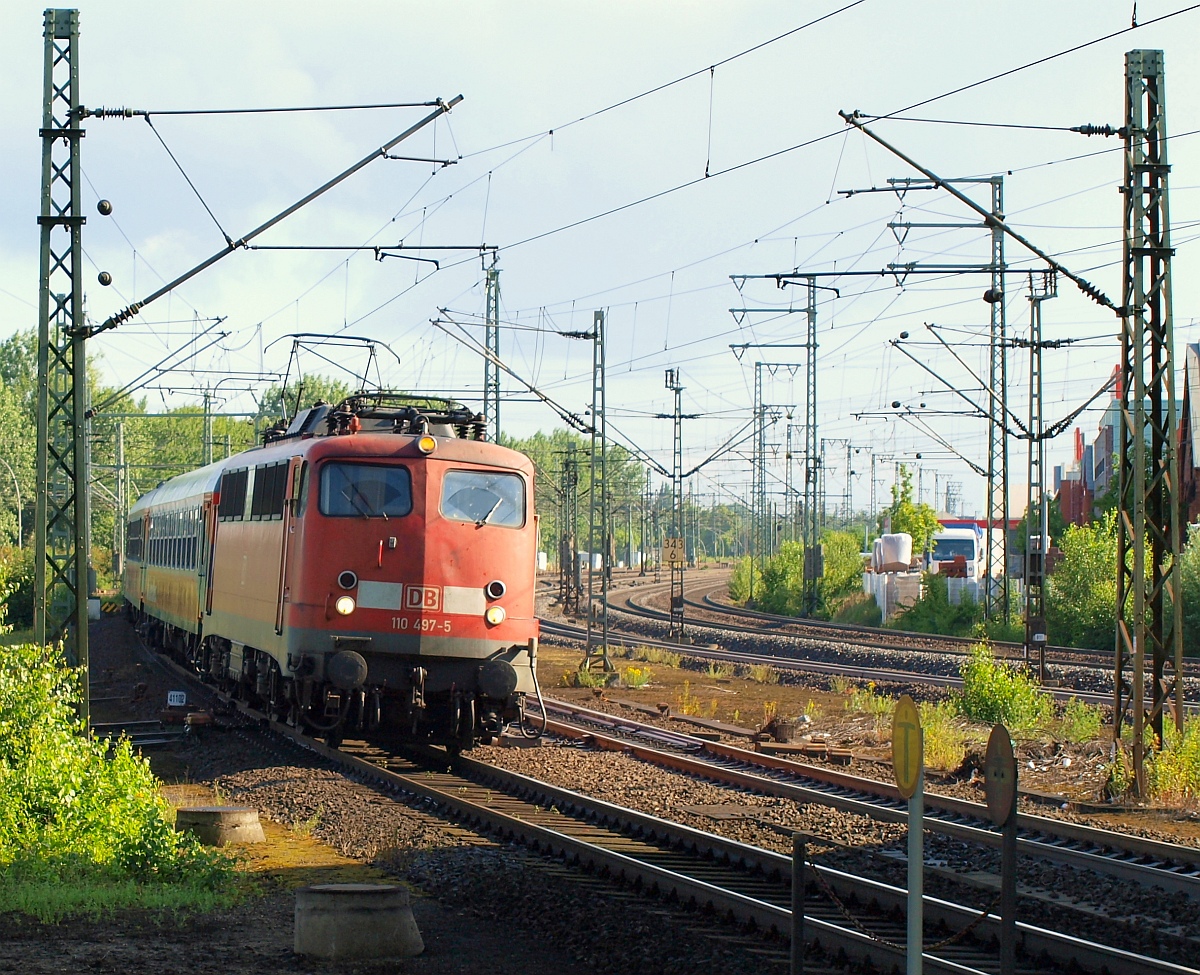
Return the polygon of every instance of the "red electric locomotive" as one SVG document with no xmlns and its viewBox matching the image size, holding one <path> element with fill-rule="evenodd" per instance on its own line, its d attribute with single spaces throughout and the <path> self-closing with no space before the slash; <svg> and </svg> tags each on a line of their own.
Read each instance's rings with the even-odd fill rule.
<svg viewBox="0 0 1200 975">
<path fill-rule="evenodd" d="M 130 511 L 123 590 L 131 612 L 151 639 L 188 662 L 201 675 L 286 720 L 338 741 L 346 730 L 385 727 L 410 739 L 464 748 L 499 735 L 507 721 L 522 720 L 525 694 L 539 693 L 536 678 L 538 630 L 534 599 L 537 523 L 533 508 L 533 467 L 527 457 L 484 439 L 483 418 L 450 401 L 379 391 L 355 395 L 334 408 L 319 403 L 267 437 L 266 444 L 166 482 L 141 497 Z"/>
</svg>

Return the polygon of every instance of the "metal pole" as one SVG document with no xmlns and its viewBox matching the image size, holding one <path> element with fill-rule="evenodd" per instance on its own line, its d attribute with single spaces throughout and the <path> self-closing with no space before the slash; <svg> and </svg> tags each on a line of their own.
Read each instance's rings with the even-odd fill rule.
<svg viewBox="0 0 1200 975">
<path fill-rule="evenodd" d="M 83 334 L 82 229 L 80 142 L 82 135 L 78 78 L 78 10 L 52 9 L 45 11 L 41 206 L 38 220 L 41 235 L 38 348 L 37 473 L 35 541 L 34 636 L 41 645 L 64 640 L 67 661 L 83 669 L 81 714 L 85 727 L 89 718 L 87 597 L 89 592 L 88 535 L 87 376 Z"/>
<path fill-rule="evenodd" d="M 1172 707 L 1177 730 L 1183 724 L 1181 550 L 1177 413 L 1174 380 L 1170 225 L 1168 211 L 1168 174 L 1163 51 L 1137 50 L 1126 54 L 1125 180 L 1122 188 L 1125 226 L 1122 319 L 1121 401 L 1117 567 L 1117 622 L 1115 646 L 1114 739 L 1119 744 L 1124 723 L 1132 722 L 1134 781 L 1137 794 L 1145 793 L 1146 737 L 1152 738 L 1151 748 L 1163 745 L 1164 711 Z"/>
<path fill-rule="evenodd" d="M 484 358 L 484 413 L 491 431 L 491 439 L 498 443 L 500 436 L 500 352 L 499 299 L 500 291 L 498 261 L 498 252 L 493 250 L 491 267 L 486 270 L 485 346 L 488 353 Z"/>
<path fill-rule="evenodd" d="M 922 975 L 923 957 L 923 823 L 924 801 L 924 772 L 922 763 L 917 780 L 916 790 L 909 800 L 907 849 L 908 871 L 907 916 L 907 975 Z"/>
<path fill-rule="evenodd" d="M 594 570 L 598 539 L 602 551 L 601 592 L 599 607 L 601 636 L 599 655 L 604 672 L 615 670 L 609 656 L 608 625 L 608 516 L 607 452 L 605 410 L 605 343 L 604 332 L 605 312 L 598 310 L 594 312 L 593 337 L 593 391 L 591 407 L 592 430 L 590 459 L 587 648 L 583 669 L 588 669 L 596 655 L 593 630 L 596 607 L 594 600 Z"/>
<path fill-rule="evenodd" d="M 806 945 L 804 933 L 805 865 L 805 841 L 801 833 L 793 833 L 793 844 L 791 888 L 791 922 L 790 975 L 804 975 Z"/>
</svg>

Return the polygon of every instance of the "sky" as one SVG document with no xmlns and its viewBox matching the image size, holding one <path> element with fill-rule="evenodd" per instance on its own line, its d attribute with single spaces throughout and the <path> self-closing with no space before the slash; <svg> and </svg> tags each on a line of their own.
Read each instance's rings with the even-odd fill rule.
<svg viewBox="0 0 1200 975">
<path fill-rule="evenodd" d="M 673 399 L 663 372 L 677 368 L 684 386 L 684 469 L 698 465 L 745 427 L 753 412 L 755 361 L 763 362 L 763 401 L 777 407 L 768 435 L 773 490 L 784 485 L 787 415 L 803 422 L 804 350 L 804 292 L 751 276 L 818 271 L 818 433 L 827 443 L 828 504 L 861 507 L 885 501 L 898 461 L 920 469 L 922 500 L 942 506 L 951 483 L 966 513 L 983 513 L 984 482 L 967 464 L 986 465 L 986 421 L 967 414 L 986 373 L 987 275 L 833 275 L 901 263 L 982 265 L 991 245 L 975 214 L 943 191 L 853 193 L 920 173 L 838 117 L 840 110 L 938 121 L 872 121 L 870 129 L 943 179 L 1003 177 L 1004 210 L 1012 227 L 1116 300 L 1121 292 L 1120 141 L 1062 131 L 1071 125 L 1124 123 L 1124 52 L 1151 48 L 1165 51 L 1177 357 L 1200 336 L 1200 170 L 1200 67 L 1191 55 L 1200 39 L 1200 10 L 1179 2 L 1086 0 L 897 4 L 876 0 L 804 2 L 424 2 L 163 4 L 136 0 L 80 0 L 80 91 L 84 105 L 144 109 L 151 118 L 88 119 L 82 147 L 86 308 L 97 323 L 209 257 L 414 124 L 429 108 L 261 114 L 164 114 L 181 110 L 418 103 L 464 96 L 453 110 L 391 151 L 440 163 L 378 159 L 253 242 L 286 247 L 463 247 L 377 260 L 371 250 L 238 250 L 90 344 L 107 383 L 125 385 L 168 356 L 182 367 L 152 379 L 141 392 L 151 410 L 196 403 L 207 384 L 225 411 L 253 410 L 253 397 L 290 368 L 356 380 L 369 358 L 353 341 L 290 354 L 296 332 L 367 338 L 378 342 L 374 382 L 482 403 L 483 244 L 497 248 L 501 295 L 501 357 L 519 378 L 504 377 L 501 424 L 514 437 L 563 425 L 557 414 L 526 391 L 522 380 L 581 417 L 592 399 L 591 344 L 560 333 L 590 329 L 596 310 L 605 311 L 609 433 L 670 467 Z M 8 0 L 0 14 L 5 98 L 0 103 L 0 337 L 36 325 L 43 3 Z M 1044 356 L 1045 416 L 1053 421 L 1083 406 L 1119 361 L 1118 318 L 1060 279 L 1057 298 L 1043 303 L 1043 338 L 1072 340 Z M 692 487 L 706 502 L 748 497 L 749 442 L 705 465 Z M 1003 299 L 1010 336 L 1029 335 L 1028 280 L 1010 274 Z M 1028 414 L 1029 354 L 1015 349 L 1008 358 L 1009 408 Z M 1026 444 L 1009 444 L 1015 509 L 1023 508 Z M 1004 255 L 1013 269 L 1044 266 L 1011 239 Z M 1071 459 L 1070 429 L 1050 445 L 1051 464 Z M 1105 399 L 1077 420 L 1090 442 Z M 963 191 L 986 205 L 991 184 L 971 183 Z"/>
</svg>

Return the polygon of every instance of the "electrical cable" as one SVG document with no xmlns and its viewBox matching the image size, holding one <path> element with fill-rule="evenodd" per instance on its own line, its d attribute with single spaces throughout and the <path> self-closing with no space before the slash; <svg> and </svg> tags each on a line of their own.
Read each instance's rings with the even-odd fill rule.
<svg viewBox="0 0 1200 975">
<path fill-rule="evenodd" d="M 597 117 L 702 75 L 764 48 L 860 5 L 866 0 L 854 0 L 852 2 L 710 65 L 621 100 L 572 120 L 524 137 L 513 139 L 497 145 L 465 155 L 464 159 L 494 151 L 534 139 L 541 139 L 577 124 Z"/>
<path fill-rule="evenodd" d="M 161 135 L 153 124 L 148 113 L 145 117 L 146 122 L 201 204 L 221 233 L 227 245 L 232 246 L 232 239 L 222 226 L 174 154 L 167 145 Z"/>
</svg>

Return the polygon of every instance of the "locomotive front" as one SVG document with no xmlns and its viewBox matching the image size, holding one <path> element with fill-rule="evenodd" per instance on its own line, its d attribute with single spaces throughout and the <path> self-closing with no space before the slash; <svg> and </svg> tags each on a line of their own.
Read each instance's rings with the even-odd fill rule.
<svg viewBox="0 0 1200 975">
<path fill-rule="evenodd" d="M 499 736 L 506 722 L 521 719 L 526 694 L 536 693 L 537 620 L 534 607 L 536 540 L 532 462 L 515 451 L 461 434 L 482 430 L 457 418 L 373 402 L 344 404 L 324 418 L 333 434 L 313 439 L 295 472 L 292 509 L 284 557 L 281 675 L 288 684 L 293 716 L 335 740 L 348 728 L 382 726 L 407 738 L 461 748 Z"/>
<path fill-rule="evenodd" d="M 537 693 L 538 620 L 534 610 L 536 523 L 533 507 L 533 465 L 526 456 L 482 439 L 482 418 L 450 403 L 375 392 L 304 412 L 260 449 L 260 464 L 223 472 L 205 634 L 211 651 L 202 668 L 279 716 L 336 742 L 349 730 L 384 728 L 406 739 L 465 749 L 499 735 L 506 723 L 522 719 L 525 695 Z"/>
</svg>

